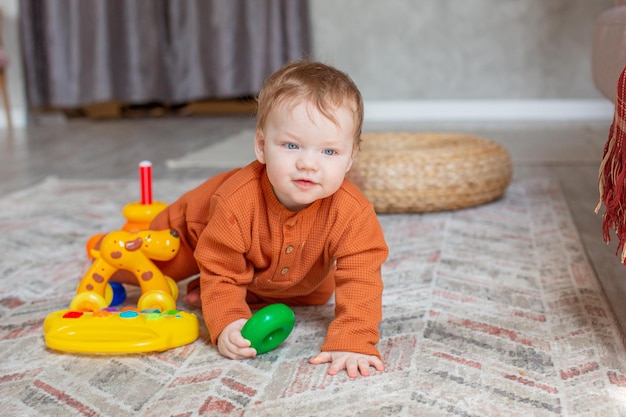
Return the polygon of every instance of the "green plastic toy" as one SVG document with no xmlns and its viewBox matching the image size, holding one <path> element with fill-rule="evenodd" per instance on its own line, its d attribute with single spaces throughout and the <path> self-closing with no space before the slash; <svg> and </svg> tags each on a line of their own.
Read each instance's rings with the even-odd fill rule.
<svg viewBox="0 0 626 417">
<path fill-rule="evenodd" d="M 295 316 L 292 310 L 284 304 L 272 304 L 261 309 L 250 318 L 242 328 L 242 336 L 251 342 L 251 347 L 257 350 L 257 354 L 262 354 L 270 351 L 278 347 L 290 334 L 295 324 Z"/>
</svg>

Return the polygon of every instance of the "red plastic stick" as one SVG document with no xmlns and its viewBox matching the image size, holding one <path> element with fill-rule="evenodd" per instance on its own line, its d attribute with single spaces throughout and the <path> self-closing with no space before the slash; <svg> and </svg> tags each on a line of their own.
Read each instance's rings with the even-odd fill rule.
<svg viewBox="0 0 626 417">
<path fill-rule="evenodd" d="M 139 163 L 139 172 L 141 192 L 141 204 L 145 205 L 152 204 L 152 165 L 150 161 L 143 161 Z"/>
</svg>

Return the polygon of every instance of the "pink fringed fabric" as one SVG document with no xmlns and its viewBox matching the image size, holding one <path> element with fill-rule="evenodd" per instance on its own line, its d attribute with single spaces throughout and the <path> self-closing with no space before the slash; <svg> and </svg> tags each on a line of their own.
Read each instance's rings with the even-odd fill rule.
<svg viewBox="0 0 626 417">
<path fill-rule="evenodd" d="M 604 203 L 605 211 L 603 218 L 603 237 L 606 243 L 610 242 L 610 230 L 614 230 L 619 241 L 617 253 L 621 253 L 621 262 L 626 264 L 626 212 L 626 150 L 623 145 L 626 134 L 626 68 L 624 68 L 618 80 L 614 117 L 609 132 L 608 140 L 605 145 L 603 157 L 599 171 L 599 187 L 600 199 L 595 210 L 597 214 Z"/>
</svg>

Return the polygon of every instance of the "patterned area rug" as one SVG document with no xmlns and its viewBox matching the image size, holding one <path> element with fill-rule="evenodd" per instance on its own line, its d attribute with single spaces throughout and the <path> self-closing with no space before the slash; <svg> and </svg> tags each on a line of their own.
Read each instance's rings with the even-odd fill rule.
<svg viewBox="0 0 626 417">
<path fill-rule="evenodd" d="M 85 182 L 52 180 L 0 199 L 0 318 L 0 395 L 3 415 L 20 416 L 327 416 L 626 416 L 626 362 L 621 334 L 589 264 L 558 184 L 546 179 L 515 180 L 502 201 L 462 211 L 419 215 L 380 216 L 391 251 L 383 270 L 385 285 L 382 339 L 379 345 L 387 371 L 351 381 L 345 374 L 329 377 L 326 366 L 310 366 L 306 360 L 317 352 L 333 314 L 333 305 L 295 309 L 297 322 L 293 333 L 280 348 L 251 360 L 235 361 L 222 358 L 208 342 L 205 327 L 195 343 L 161 353 L 109 356 L 72 355 L 46 349 L 41 325 L 48 313 L 68 307 L 76 285 L 85 268 L 84 243 L 91 234 L 121 227 L 121 207 L 137 198 L 137 185 L 130 181 Z M 155 181 L 155 198 L 168 202 L 196 183 Z"/>
</svg>

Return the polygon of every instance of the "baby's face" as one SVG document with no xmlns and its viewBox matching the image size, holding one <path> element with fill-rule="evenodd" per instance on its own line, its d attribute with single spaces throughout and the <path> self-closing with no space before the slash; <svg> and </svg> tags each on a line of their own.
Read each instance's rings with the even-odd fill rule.
<svg viewBox="0 0 626 417">
<path fill-rule="evenodd" d="M 334 111 L 337 125 L 327 118 L 314 106 L 305 101 L 292 108 L 283 104 L 272 111 L 263 130 L 257 130 L 255 138 L 255 152 L 258 160 L 266 165 L 267 173 L 277 199 L 291 211 L 298 211 L 308 206 L 316 200 L 330 196 L 340 188 L 346 173 L 352 165 L 354 153 L 354 139 L 353 134 L 355 127 L 354 117 L 349 108 L 342 106 Z"/>
</svg>

